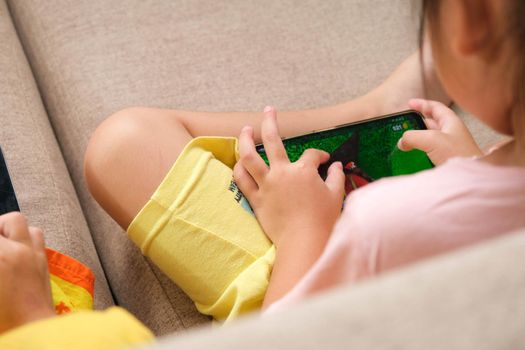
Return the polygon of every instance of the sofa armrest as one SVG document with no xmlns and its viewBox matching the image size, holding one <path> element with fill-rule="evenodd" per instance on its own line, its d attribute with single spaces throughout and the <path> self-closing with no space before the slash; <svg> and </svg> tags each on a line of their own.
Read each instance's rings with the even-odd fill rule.
<svg viewBox="0 0 525 350">
<path fill-rule="evenodd" d="M 379 349 L 400 348 L 404 349 L 455 348 L 495 349 L 516 348 L 525 345 L 525 297 L 525 265 L 522 260 L 525 253 L 525 230 L 479 245 L 429 260 L 415 266 L 354 286 L 346 286 L 307 301 L 288 310 L 270 315 L 248 317 L 231 326 L 211 330 L 203 329 L 190 332 L 182 336 L 163 338 L 158 344 L 146 348 L 151 350 L 182 349 L 306 349 Z"/>
</svg>

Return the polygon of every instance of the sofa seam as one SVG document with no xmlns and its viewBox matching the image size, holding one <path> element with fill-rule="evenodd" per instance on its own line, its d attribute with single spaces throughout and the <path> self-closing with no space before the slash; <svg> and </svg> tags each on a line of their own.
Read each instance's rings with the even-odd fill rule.
<svg viewBox="0 0 525 350">
<path fill-rule="evenodd" d="M 93 238 L 90 226 L 83 208 L 80 202 L 79 195 L 75 186 L 68 166 L 65 160 L 63 151 L 53 123 L 51 120 L 49 111 L 44 98 L 41 85 L 38 80 L 38 76 L 28 54 L 28 50 L 21 36 L 16 17 L 14 14 L 9 0 L 4 1 L 15 34 L 32 77 L 32 83 L 38 93 L 40 100 L 40 104 L 43 109 L 55 142 L 57 146 L 68 178 L 72 187 L 87 229 L 89 233 L 89 237 L 93 246 L 100 268 L 109 291 L 114 305 L 117 305 L 117 300 L 110 282 L 108 279 L 97 248 Z M 56 180 L 53 173 L 52 178 L 53 185 L 57 194 L 57 199 L 61 199 L 57 186 Z M 65 224 L 63 212 L 59 211 L 62 224 L 62 232 L 65 232 Z M 47 158 L 51 161 L 49 157 L 48 147 L 44 144 Z M 42 142 L 44 139 L 40 129 L 37 131 Z M 35 118 L 33 114 L 31 117 L 32 122 L 35 123 Z M 69 246 L 70 241 L 67 235 L 65 235 Z M 23 93 L 26 100 L 28 97 L 27 93 Z M 48 164 L 48 170 L 52 170 Z"/>
<path fill-rule="evenodd" d="M 36 130 L 39 139 L 39 143 L 44 149 L 44 153 L 48 161 L 46 167 L 50 175 L 58 202 L 62 207 L 61 195 L 58 189 L 55 174 L 50 164 L 52 161 L 49 156 L 49 149 L 45 142 L 41 129 L 37 127 Z M 47 117 L 49 116 L 46 108 L 45 108 L 40 90 L 36 81 L 34 73 L 29 61 L 27 54 L 21 40 L 17 29 L 14 22 L 14 17 L 13 17 L 7 1 L 5 3 L 8 10 L 12 25 L 25 58 L 33 77 L 32 85 L 36 87 L 39 95 L 41 104 Z M 65 220 L 61 209 L 60 211 L 60 220 L 62 224 L 61 230 L 64 234 L 65 231 Z M 34 113 L 30 113 L 31 117 L 31 121 L 33 125 L 39 125 L 37 124 Z M 48 124 L 53 132 L 53 136 L 58 146 L 58 141 L 50 123 L 49 118 L 47 118 Z M 23 76 L 23 73 L 18 66 L 16 69 L 17 76 Z M 31 100 L 26 91 L 24 91 L 24 98 L 27 102 Z M 68 245 L 71 241 L 67 235 L 65 235 Z M 12 46 L 12 52 L 16 55 L 16 48 Z"/>
</svg>

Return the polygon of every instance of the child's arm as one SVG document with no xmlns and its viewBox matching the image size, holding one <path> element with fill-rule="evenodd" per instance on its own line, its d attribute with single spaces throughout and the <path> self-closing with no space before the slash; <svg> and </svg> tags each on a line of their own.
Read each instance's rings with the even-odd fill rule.
<svg viewBox="0 0 525 350">
<path fill-rule="evenodd" d="M 420 52 L 415 52 L 399 65 L 395 71 L 380 85 L 364 95 L 336 105 L 300 111 L 291 111 L 279 112 L 279 125 L 281 136 L 286 137 L 356 121 L 400 111 L 406 109 L 406 102 L 411 98 L 424 96 L 423 79 L 426 83 L 427 91 L 435 99 L 439 99 L 447 103 L 450 101 L 440 84 L 432 67 L 431 55 L 424 54 L 424 67 L 421 66 Z M 179 110 L 164 110 L 177 118 L 186 128 L 192 137 L 213 135 L 218 136 L 237 136 L 244 125 L 253 126 L 255 142 L 260 142 L 260 129 L 262 113 L 218 113 L 194 112 Z"/>
<path fill-rule="evenodd" d="M 399 141 L 398 146 L 401 150 L 408 151 L 414 149 L 425 151 L 435 165 L 443 164 L 447 159 L 457 156 L 481 156 L 483 153 L 476 143 L 474 139 L 465 125 L 457 115 L 449 108 L 439 102 L 420 99 L 413 99 L 408 103 L 411 108 L 424 114 L 426 118 L 425 120 L 428 130 L 414 130 L 405 132 Z"/>
<path fill-rule="evenodd" d="M 316 130 L 332 127 L 336 125 L 357 121 L 377 116 L 382 113 L 383 103 L 379 94 L 374 91 L 368 94 L 347 102 L 335 105 L 312 109 L 280 112 L 279 125 L 281 136 L 288 137 Z M 260 128 L 263 114 L 259 112 L 197 112 L 182 110 L 159 110 L 159 114 L 168 114 L 182 125 L 192 137 L 203 136 L 238 136 L 242 127 L 249 126 L 253 127 L 255 143 L 259 143 L 261 139 Z"/>
<path fill-rule="evenodd" d="M 326 182 L 318 174 L 318 166 L 329 159 L 328 153 L 313 149 L 307 150 L 297 162 L 290 163 L 277 128 L 275 109 L 267 107 L 261 126 L 261 135 L 270 164 L 269 168 L 255 150 L 252 127 L 243 128 L 239 140 L 240 160 L 234 168 L 235 181 L 248 199 L 259 221 L 265 232 L 276 246 L 276 258 L 270 282 L 264 303 L 264 308 L 282 297 L 296 284 L 322 253 L 333 227 L 340 214 L 344 195 L 344 183 L 345 179 L 341 163 L 335 163 L 329 168 Z"/>
</svg>

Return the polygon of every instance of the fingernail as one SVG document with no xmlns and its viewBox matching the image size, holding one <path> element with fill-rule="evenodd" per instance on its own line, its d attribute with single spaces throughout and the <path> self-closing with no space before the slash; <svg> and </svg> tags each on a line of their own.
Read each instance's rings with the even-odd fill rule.
<svg viewBox="0 0 525 350">
<path fill-rule="evenodd" d="M 267 113 L 272 111 L 273 109 L 273 107 L 271 106 L 266 106 L 264 109 L 264 113 Z"/>
<path fill-rule="evenodd" d="M 339 161 L 335 162 L 330 166 L 334 168 L 334 171 L 337 167 L 340 171 L 341 170 L 343 169 L 342 165 L 343 164 Z"/>
</svg>

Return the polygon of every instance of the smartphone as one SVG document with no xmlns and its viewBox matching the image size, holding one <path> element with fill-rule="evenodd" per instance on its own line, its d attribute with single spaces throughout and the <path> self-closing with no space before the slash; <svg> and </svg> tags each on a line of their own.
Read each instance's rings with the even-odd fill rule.
<svg viewBox="0 0 525 350">
<path fill-rule="evenodd" d="M 6 162 L 1 149 L 0 150 L 0 215 L 14 211 L 20 211 L 18 203 L 8 170 Z"/>
<path fill-rule="evenodd" d="M 320 166 L 319 171 L 322 178 L 326 179 L 328 167 L 334 162 L 341 161 L 346 176 L 345 189 L 347 194 L 356 189 L 379 179 L 386 177 L 416 173 L 433 167 L 432 163 L 424 152 L 417 150 L 405 152 L 398 149 L 396 144 L 406 130 L 422 130 L 426 128 L 422 115 L 418 111 L 409 110 L 366 120 L 337 126 L 333 128 L 317 131 L 302 135 L 283 139 L 284 146 L 291 162 L 297 161 L 305 150 L 311 148 L 319 149 L 329 153 L 330 157 L 328 162 Z M 255 149 L 269 165 L 263 144 L 258 144 Z"/>
</svg>

